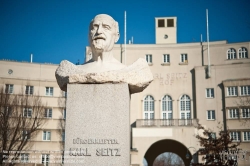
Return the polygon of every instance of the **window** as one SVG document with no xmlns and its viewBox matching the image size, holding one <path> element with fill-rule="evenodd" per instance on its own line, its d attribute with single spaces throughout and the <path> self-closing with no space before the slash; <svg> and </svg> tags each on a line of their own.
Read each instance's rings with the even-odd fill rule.
<svg viewBox="0 0 250 166">
<path fill-rule="evenodd" d="M 207 88 L 206 91 L 206 97 L 209 98 L 214 98 L 214 88 Z"/>
<path fill-rule="evenodd" d="M 227 87 L 227 92 L 228 96 L 237 96 L 237 87 L 235 86 L 231 86 L 233 87 Z"/>
<path fill-rule="evenodd" d="M 43 131 L 43 140 L 46 141 L 50 141 L 51 139 L 51 132 L 49 131 Z"/>
<path fill-rule="evenodd" d="M 47 118 L 52 118 L 52 109 L 50 108 L 46 108 L 44 113 L 44 117 Z"/>
<path fill-rule="evenodd" d="M 24 163 L 28 163 L 29 159 L 29 154 L 27 153 L 21 153 L 20 158 L 21 162 Z"/>
<path fill-rule="evenodd" d="M 144 119 L 154 119 L 154 98 L 151 96 L 149 95 L 145 97 L 144 102 Z"/>
<path fill-rule="evenodd" d="M 63 112 L 63 119 L 66 119 L 66 109 L 64 109 Z"/>
<path fill-rule="evenodd" d="M 243 108 L 242 111 L 242 118 L 250 118 L 250 108 Z"/>
<path fill-rule="evenodd" d="M 146 60 L 148 63 L 152 63 L 152 55 L 151 54 L 147 54 L 146 56 Z"/>
<path fill-rule="evenodd" d="M 65 141 L 65 131 L 62 131 L 62 141 Z"/>
<path fill-rule="evenodd" d="M 33 88 L 35 87 L 31 86 L 26 86 L 25 94 L 29 95 L 33 95 Z"/>
<path fill-rule="evenodd" d="M 250 86 L 240 86 L 241 95 L 250 95 Z"/>
<path fill-rule="evenodd" d="M 187 63 L 188 61 L 188 55 L 186 54 L 181 54 L 181 62 L 183 63 Z"/>
<path fill-rule="evenodd" d="M 216 139 L 216 133 L 212 132 L 211 134 L 210 132 L 210 138 L 215 139 Z"/>
<path fill-rule="evenodd" d="M 181 111 L 191 110 L 190 109 L 190 99 L 188 95 L 183 95 L 181 98 L 180 103 L 181 101 Z"/>
<path fill-rule="evenodd" d="M 230 132 L 230 138 L 234 141 L 240 141 L 240 132 L 234 131 L 232 132 Z"/>
<path fill-rule="evenodd" d="M 30 132 L 27 130 L 23 130 L 22 133 L 22 140 L 26 140 L 30 139 Z"/>
<path fill-rule="evenodd" d="M 23 116 L 26 117 L 31 117 L 32 115 L 32 109 L 30 108 L 25 108 L 23 111 Z"/>
<path fill-rule="evenodd" d="M 245 47 L 241 47 L 238 51 L 239 54 L 239 58 L 248 58 L 248 53 L 246 48 Z"/>
<path fill-rule="evenodd" d="M 46 166 L 48 166 L 49 162 L 50 155 L 48 154 L 42 154 L 42 163 Z"/>
<path fill-rule="evenodd" d="M 250 141 L 250 131 L 247 131 L 243 132 L 243 140 L 246 141 Z"/>
<path fill-rule="evenodd" d="M 5 94 L 6 93 L 12 94 L 13 92 L 14 85 L 12 84 L 6 84 L 5 90 Z"/>
<path fill-rule="evenodd" d="M 227 50 L 227 59 L 236 59 L 236 50 L 233 48 L 231 48 Z"/>
<path fill-rule="evenodd" d="M 174 19 L 167 19 L 167 27 L 174 27 Z"/>
<path fill-rule="evenodd" d="M 215 120 L 215 110 L 208 110 L 207 113 L 207 120 Z"/>
<path fill-rule="evenodd" d="M 229 116 L 232 120 L 233 119 L 239 118 L 239 113 L 238 109 L 229 109 Z"/>
<path fill-rule="evenodd" d="M 7 106 L 3 107 L 2 108 L 0 114 L 1 112 L 3 117 L 7 117 L 12 115 L 12 107 L 5 107 Z"/>
<path fill-rule="evenodd" d="M 174 118 L 172 116 L 172 99 L 169 95 L 165 95 L 162 100 L 162 118 L 165 119 L 170 119 Z"/>
<path fill-rule="evenodd" d="M 159 19 L 158 22 L 158 27 L 165 27 L 165 20 L 163 19 Z"/>
<path fill-rule="evenodd" d="M 46 96 L 53 96 L 53 87 L 46 87 Z"/>
<path fill-rule="evenodd" d="M 180 100 L 181 117 L 181 119 L 190 119 L 191 117 L 190 110 L 191 112 L 191 101 L 189 96 L 187 95 L 183 95 Z"/>
<path fill-rule="evenodd" d="M 170 63 L 170 55 L 168 54 L 163 54 L 163 63 Z"/>
<path fill-rule="evenodd" d="M 67 92 L 63 91 L 63 97 L 67 98 Z"/>
</svg>

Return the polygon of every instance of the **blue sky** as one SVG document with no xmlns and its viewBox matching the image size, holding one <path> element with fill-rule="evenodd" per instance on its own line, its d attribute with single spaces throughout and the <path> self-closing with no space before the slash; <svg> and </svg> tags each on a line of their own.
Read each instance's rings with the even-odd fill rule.
<svg viewBox="0 0 250 166">
<path fill-rule="evenodd" d="M 154 17 L 177 16 L 177 22 L 178 20 L 177 43 L 196 42 L 200 42 L 200 34 L 203 34 L 203 40 L 206 40 L 206 9 L 209 9 L 209 17 L 210 41 L 223 40 L 227 40 L 229 43 L 234 42 L 239 42 L 250 41 L 250 0 L 127 0 L 121 1 L 103 0 L 97 0 L 93 1 L 89 0 L 0 0 L 0 59 L 7 59 L 21 61 L 29 61 L 31 52 L 34 54 L 33 62 L 43 63 L 45 62 L 59 64 L 61 60 L 67 59 L 75 64 L 78 60 L 83 64 L 85 48 L 88 44 L 88 24 L 95 15 L 103 13 L 111 15 L 119 24 L 121 37 L 118 43 L 124 43 L 124 12 L 126 9 L 127 15 L 127 39 L 134 38 L 134 44 L 151 44 L 155 43 L 155 28 Z"/>
</svg>

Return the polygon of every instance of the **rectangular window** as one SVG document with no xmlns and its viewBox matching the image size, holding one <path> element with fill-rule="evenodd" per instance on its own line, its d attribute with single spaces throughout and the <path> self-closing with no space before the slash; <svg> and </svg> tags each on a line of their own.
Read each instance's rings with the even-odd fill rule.
<svg viewBox="0 0 250 166">
<path fill-rule="evenodd" d="M 232 120 L 233 119 L 239 118 L 239 113 L 238 109 L 229 109 L 229 116 Z"/>
<path fill-rule="evenodd" d="M 185 113 L 181 113 L 181 119 L 185 119 Z"/>
<path fill-rule="evenodd" d="M 247 131 L 243 132 L 243 137 L 244 141 L 250 141 L 250 131 Z"/>
<path fill-rule="evenodd" d="M 163 113 L 163 119 L 168 119 L 166 117 L 166 113 Z"/>
<path fill-rule="evenodd" d="M 8 117 L 12 115 L 12 107 L 5 107 L 7 106 L 3 107 L 0 111 L 0 114 L 4 115 L 2 116 L 4 117 Z"/>
<path fill-rule="evenodd" d="M 250 86 L 240 86 L 241 94 L 242 95 L 250 95 Z"/>
<path fill-rule="evenodd" d="M 48 154 L 42 154 L 42 164 L 45 164 L 43 165 L 48 166 L 49 165 L 50 155 Z"/>
<path fill-rule="evenodd" d="M 63 91 L 63 97 L 67 98 L 67 92 Z"/>
<path fill-rule="evenodd" d="M 207 88 L 206 91 L 206 98 L 214 98 L 214 88 Z"/>
<path fill-rule="evenodd" d="M 29 95 L 33 95 L 33 91 L 34 87 L 33 86 L 29 86 L 27 85 L 25 90 L 25 94 Z"/>
<path fill-rule="evenodd" d="M 5 89 L 5 93 L 12 94 L 13 94 L 14 85 L 12 84 L 6 84 Z"/>
<path fill-rule="evenodd" d="M 150 113 L 150 119 L 154 119 L 154 113 Z"/>
<path fill-rule="evenodd" d="M 51 139 L 51 132 L 49 131 L 43 131 L 43 141 L 50 141 Z"/>
<path fill-rule="evenodd" d="M 146 60 L 148 63 L 152 63 L 152 55 L 151 54 L 147 54 L 146 56 Z"/>
<path fill-rule="evenodd" d="M 47 118 L 52 118 L 52 109 L 50 108 L 46 108 L 44 113 L 44 117 Z"/>
<path fill-rule="evenodd" d="M 165 20 L 163 19 L 159 19 L 158 22 L 158 27 L 165 27 Z"/>
<path fill-rule="evenodd" d="M 46 87 L 46 96 L 53 96 L 53 87 Z"/>
<path fill-rule="evenodd" d="M 167 19 L 167 27 L 174 27 L 174 19 Z"/>
<path fill-rule="evenodd" d="M 207 120 L 215 120 L 215 110 L 208 110 L 207 113 Z"/>
<path fill-rule="evenodd" d="M 30 139 L 30 132 L 27 130 L 23 130 L 22 133 L 22 140 L 26 140 Z"/>
<path fill-rule="evenodd" d="M 242 111 L 242 118 L 250 118 L 250 108 L 243 108 Z"/>
<path fill-rule="evenodd" d="M 65 133 L 66 132 L 62 131 L 62 141 L 65 141 Z"/>
<path fill-rule="evenodd" d="M 212 139 L 216 139 L 216 133 L 212 132 L 211 134 L 210 132 L 210 136 Z"/>
<path fill-rule="evenodd" d="M 63 112 L 63 119 L 66 119 L 66 109 L 64 109 Z"/>
<path fill-rule="evenodd" d="M 30 108 L 25 108 L 23 111 L 23 116 L 26 117 L 31 117 L 32 115 L 32 109 Z"/>
<path fill-rule="evenodd" d="M 233 87 L 227 87 L 227 92 L 228 96 L 237 96 L 237 87 L 235 86 L 231 86 Z"/>
<path fill-rule="evenodd" d="M 188 63 L 188 55 L 186 54 L 181 54 L 181 62 L 184 63 Z"/>
<path fill-rule="evenodd" d="M 27 153 L 21 153 L 20 158 L 21 162 L 24 163 L 28 163 L 29 159 L 29 154 Z"/>
<path fill-rule="evenodd" d="M 168 54 L 163 54 L 163 63 L 170 63 L 170 55 Z"/>
<path fill-rule="evenodd" d="M 172 118 L 172 113 L 168 113 L 168 119 L 172 119 L 173 117 Z"/>
<path fill-rule="evenodd" d="M 230 138 L 234 140 L 232 141 L 240 141 L 240 132 L 234 131 L 232 132 L 230 132 Z"/>
</svg>

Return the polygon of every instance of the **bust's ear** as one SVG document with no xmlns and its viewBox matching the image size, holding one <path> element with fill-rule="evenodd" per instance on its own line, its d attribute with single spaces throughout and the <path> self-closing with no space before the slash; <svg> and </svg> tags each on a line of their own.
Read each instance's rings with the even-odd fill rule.
<svg viewBox="0 0 250 166">
<path fill-rule="evenodd" d="M 120 35 L 119 32 L 117 32 L 115 38 L 115 44 L 119 39 Z"/>
</svg>

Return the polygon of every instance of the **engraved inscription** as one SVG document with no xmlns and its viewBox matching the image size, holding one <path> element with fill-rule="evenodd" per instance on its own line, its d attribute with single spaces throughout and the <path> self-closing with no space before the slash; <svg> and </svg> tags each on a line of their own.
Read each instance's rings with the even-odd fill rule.
<svg viewBox="0 0 250 166">
<path fill-rule="evenodd" d="M 90 155 L 92 154 L 88 153 L 88 149 L 86 148 L 70 148 L 69 153 L 70 156 L 92 156 Z"/>
<path fill-rule="evenodd" d="M 121 156 L 120 151 L 120 149 L 119 148 L 115 149 L 109 148 L 100 148 L 96 149 L 96 155 L 99 156 Z"/>
<path fill-rule="evenodd" d="M 154 76 L 155 81 L 157 79 L 158 79 L 160 83 L 160 85 L 173 85 L 174 82 L 180 80 L 186 80 L 188 78 L 188 74 L 186 73 L 168 73 L 164 74 L 160 73 L 155 73 Z"/>
</svg>

